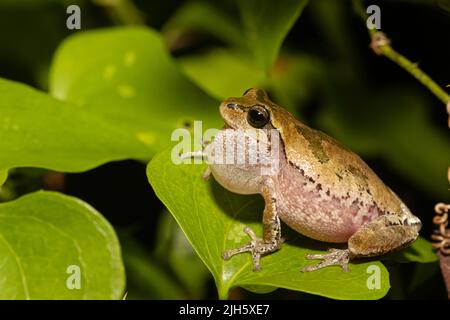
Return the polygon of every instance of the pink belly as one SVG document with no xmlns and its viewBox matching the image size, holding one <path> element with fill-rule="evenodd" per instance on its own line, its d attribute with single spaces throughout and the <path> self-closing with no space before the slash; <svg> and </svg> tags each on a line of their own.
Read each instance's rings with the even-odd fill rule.
<svg viewBox="0 0 450 320">
<path fill-rule="evenodd" d="M 374 219 L 383 214 L 374 203 L 364 203 L 358 200 L 344 199 L 333 196 L 332 194 L 328 195 L 311 188 L 306 189 L 295 183 L 288 186 L 284 185 L 282 189 L 278 189 L 277 209 L 280 219 L 293 229 L 306 236 L 318 240 L 328 242 L 342 243 L 347 242 L 349 238 L 363 226 Z"/>
<path fill-rule="evenodd" d="M 327 242 L 342 243 L 347 242 L 350 237 L 364 225 L 370 221 L 376 216 L 369 212 L 361 212 L 360 208 L 356 205 L 352 205 L 348 208 L 339 203 L 334 203 L 326 200 L 318 201 L 318 199 L 310 199 L 306 196 L 303 200 L 294 204 L 290 201 L 279 205 L 278 212 L 280 219 L 293 229 L 306 236 L 314 239 Z"/>
<path fill-rule="evenodd" d="M 281 162 L 279 174 L 274 181 L 274 189 L 278 214 L 281 220 L 294 230 L 308 237 L 325 242 L 344 243 L 363 226 L 385 213 L 377 205 L 372 197 L 362 195 L 358 192 L 341 190 L 337 191 L 319 180 L 317 176 L 313 177 L 306 176 L 303 170 L 295 168 L 286 162 Z"/>
</svg>

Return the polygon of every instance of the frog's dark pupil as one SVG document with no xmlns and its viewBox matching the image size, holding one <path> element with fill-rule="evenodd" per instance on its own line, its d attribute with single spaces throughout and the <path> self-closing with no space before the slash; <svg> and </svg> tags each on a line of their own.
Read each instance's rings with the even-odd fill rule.
<svg viewBox="0 0 450 320">
<path fill-rule="evenodd" d="M 260 128 L 264 126 L 268 123 L 269 119 L 267 111 L 260 107 L 258 108 L 253 108 L 249 110 L 247 116 L 247 120 L 251 126 L 255 127 L 256 128 Z"/>
</svg>

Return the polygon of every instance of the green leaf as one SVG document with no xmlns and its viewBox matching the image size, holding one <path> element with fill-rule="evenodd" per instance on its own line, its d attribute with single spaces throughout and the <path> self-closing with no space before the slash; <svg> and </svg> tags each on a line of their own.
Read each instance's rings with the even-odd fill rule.
<svg viewBox="0 0 450 320">
<path fill-rule="evenodd" d="M 264 87 L 272 92 L 272 98 L 285 108 L 294 112 L 299 105 L 303 106 L 320 82 L 325 79 L 325 65 L 318 59 L 305 54 L 295 55 L 281 55 L 273 67 L 271 78 L 267 78 L 264 72 L 254 67 L 248 56 L 241 52 L 216 48 L 205 53 L 183 56 L 177 59 L 186 75 L 207 92 L 221 100 L 233 96 L 240 96 L 246 89 L 254 87 Z"/>
<path fill-rule="evenodd" d="M 122 299 L 125 283 L 124 270 L 118 240 L 110 224 L 94 209 L 87 204 L 75 198 L 52 192 L 38 192 L 20 198 L 16 201 L 0 204 L 0 265 L 0 299 Z M 76 271 L 70 271 L 71 266 L 80 270 L 80 289 L 68 289 L 67 283 L 74 284 L 69 277 L 76 276 Z"/>
<path fill-rule="evenodd" d="M 180 63 L 183 70 L 190 78 L 207 92 L 221 100 L 233 96 L 241 96 L 245 90 L 260 85 L 266 78 L 263 72 L 253 67 L 253 63 L 248 56 L 238 52 L 234 52 L 223 49 L 214 49 L 206 53 L 186 56 L 179 58 Z"/>
<path fill-rule="evenodd" d="M 285 37 L 301 13 L 308 1 L 306 0 L 299 0 L 295 1 L 289 0 L 283 0 L 277 1 L 276 5 L 271 0 L 249 0 L 245 1 L 236 1 L 240 12 L 248 47 L 252 50 L 254 57 L 261 69 L 267 72 L 270 70 L 277 56 L 283 41 Z"/>
<path fill-rule="evenodd" d="M 246 47 L 245 40 L 242 36 L 241 25 L 238 17 L 230 11 L 230 9 L 222 5 L 225 3 L 215 1 L 211 3 L 203 1 L 190 1 L 180 6 L 178 10 L 170 18 L 166 23 L 163 29 L 164 34 L 171 47 L 175 45 L 174 42 L 177 41 L 180 34 L 187 30 L 193 30 L 205 32 L 225 42 L 233 45 L 237 47 Z"/>
<path fill-rule="evenodd" d="M 393 253 L 384 257 L 383 256 L 383 260 L 393 260 L 399 262 L 411 262 L 428 263 L 437 261 L 438 257 L 430 242 L 419 236 L 416 241 L 412 245 L 405 249 L 398 252 Z"/>
<path fill-rule="evenodd" d="M 188 30 L 198 30 L 206 32 L 229 44 L 234 48 L 246 53 L 249 66 L 253 69 L 257 69 L 264 74 L 269 74 L 284 39 L 301 13 L 308 1 L 304 0 L 295 1 L 289 0 L 277 1 L 276 6 L 271 0 L 248 0 L 244 1 L 235 1 L 240 16 L 238 20 L 231 7 L 216 3 L 212 4 L 200 1 L 189 2 L 180 8 L 171 18 L 164 28 L 165 33 L 169 43 L 174 43 L 182 32 Z"/>
<path fill-rule="evenodd" d="M 254 293 L 263 294 L 270 293 L 278 289 L 277 287 L 262 285 L 242 285 L 242 289 L 243 288 Z"/>
<path fill-rule="evenodd" d="M 87 170 L 109 161 L 118 160 L 127 158 L 148 159 L 152 153 L 147 146 L 134 135 L 119 129 L 100 118 L 70 104 L 64 103 L 25 85 L 0 78 L 0 110 L 1 114 L 0 123 L 0 181 L 5 179 L 5 170 L 15 167 L 39 167 L 61 171 L 74 172 Z"/>
<path fill-rule="evenodd" d="M 1 187 L 7 179 L 8 177 L 8 171 L 6 170 L 0 170 L 0 190 L 1 192 Z"/>
<path fill-rule="evenodd" d="M 170 56 L 159 34 L 149 28 L 128 27 L 130 28 L 116 28 L 78 33 L 64 41 L 56 53 L 52 67 L 50 84 L 51 94 L 58 98 L 69 101 L 78 106 L 73 110 L 84 110 L 101 117 L 120 130 L 134 136 L 148 146 L 153 153 L 170 145 L 170 137 L 174 129 L 193 124 L 193 120 L 202 119 L 205 126 L 216 127 L 222 123 L 217 113 L 211 111 L 217 109 L 219 102 L 208 96 L 185 77 Z"/>
<path fill-rule="evenodd" d="M 226 262 L 221 258 L 221 252 L 226 249 L 236 247 L 249 241 L 243 230 L 245 225 L 251 227 L 261 235 L 261 220 L 263 205 L 261 197 L 236 195 L 225 190 L 213 181 L 207 182 L 202 180 L 201 175 L 206 165 L 174 165 L 171 161 L 169 149 L 156 155 L 150 163 L 147 172 L 149 180 L 157 195 L 171 212 L 182 229 L 196 252 L 214 276 L 220 298 L 226 298 L 231 287 L 240 286 L 250 288 L 254 286 L 264 286 L 279 287 L 311 293 L 338 299 L 377 299 L 383 297 L 389 289 L 389 276 L 385 267 L 378 261 L 350 264 L 350 272 L 345 273 L 338 267 L 331 267 L 309 273 L 301 273 L 300 269 L 307 264 L 314 263 L 305 259 L 305 254 L 311 252 L 323 252 L 329 245 L 306 239 L 286 228 L 283 233 L 288 239 L 279 251 L 261 258 L 262 271 L 256 273 L 252 271 L 251 259 L 248 254 L 239 255 Z M 381 278 L 381 289 L 368 290 L 366 283 L 369 276 L 367 269 L 371 264 L 379 267 Z"/>
</svg>

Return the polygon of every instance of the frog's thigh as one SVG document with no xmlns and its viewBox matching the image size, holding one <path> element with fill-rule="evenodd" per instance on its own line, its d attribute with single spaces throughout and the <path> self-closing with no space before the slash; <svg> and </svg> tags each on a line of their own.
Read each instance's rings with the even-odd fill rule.
<svg viewBox="0 0 450 320">
<path fill-rule="evenodd" d="M 373 256 L 381 255 L 406 246 L 417 238 L 418 234 L 418 229 L 416 226 L 403 224 L 397 216 L 387 215 L 380 217 L 369 223 L 356 232 L 348 241 L 348 247 L 352 256 L 356 257 Z"/>
</svg>

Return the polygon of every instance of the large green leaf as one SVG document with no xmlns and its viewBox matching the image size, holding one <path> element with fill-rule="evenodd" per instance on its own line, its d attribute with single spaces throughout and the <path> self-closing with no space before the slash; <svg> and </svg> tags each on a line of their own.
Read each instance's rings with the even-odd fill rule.
<svg viewBox="0 0 450 320">
<path fill-rule="evenodd" d="M 226 2 L 214 1 L 197 1 L 189 1 L 180 6 L 176 12 L 172 15 L 163 28 L 163 32 L 168 42 L 171 47 L 177 47 L 176 42 L 181 34 L 186 31 L 195 30 L 201 31 L 209 34 L 229 44 L 239 47 L 246 47 L 245 39 L 242 35 L 241 25 L 238 16 L 232 12 L 232 8 L 228 7 Z"/>
<path fill-rule="evenodd" d="M 87 204 L 75 198 L 52 192 L 38 192 L 20 198 L 16 201 L 0 204 L 0 299 L 120 299 L 123 295 L 125 283 L 124 270 L 118 240 L 111 226 L 99 213 Z M 78 271 L 80 276 L 80 289 L 72 287 L 77 282 L 70 276 L 76 276 Z"/>
<path fill-rule="evenodd" d="M 244 1 L 235 1 L 240 16 L 238 20 L 232 9 L 217 3 L 213 4 L 203 1 L 189 2 L 182 6 L 167 23 L 164 29 L 170 43 L 172 34 L 186 30 L 200 30 L 211 34 L 234 47 L 244 51 L 251 61 L 246 63 L 253 68 L 257 68 L 261 72 L 268 74 L 278 54 L 283 41 L 302 11 L 308 1 L 304 0 L 293 1 L 289 0 L 277 1 L 275 6 L 271 0 L 248 0 Z M 218 61 L 223 62 L 223 58 Z"/>
<path fill-rule="evenodd" d="M 262 258 L 262 271 L 257 273 L 252 271 L 251 259 L 248 254 L 239 255 L 226 262 L 221 258 L 221 252 L 226 249 L 239 246 L 249 240 L 243 231 L 245 225 L 251 227 L 261 235 L 261 218 L 263 206 L 262 198 L 255 196 L 243 196 L 230 193 L 213 181 L 205 182 L 200 178 L 205 165 L 174 165 L 170 157 L 170 149 L 156 155 L 150 163 L 147 172 L 149 180 L 156 193 L 173 215 L 197 253 L 214 276 L 220 297 L 225 298 L 232 287 L 239 286 L 250 288 L 257 286 L 257 291 L 263 287 L 267 292 L 267 286 L 286 288 L 341 299 L 375 299 L 383 297 L 389 289 L 389 275 L 384 266 L 378 261 L 372 261 L 351 264 L 349 274 L 336 267 L 331 267 L 309 273 L 301 273 L 300 268 L 313 262 L 305 260 L 305 254 L 309 252 L 323 252 L 328 245 L 311 241 L 285 229 L 283 233 L 288 239 L 280 250 Z M 381 288 L 372 290 L 368 289 L 366 284 L 369 276 L 366 269 L 372 265 L 379 267 L 381 278 Z"/>
<path fill-rule="evenodd" d="M 267 72 L 271 69 L 272 65 L 276 58 L 285 37 L 299 16 L 308 1 L 309 0 L 278 0 L 275 6 L 272 0 L 248 0 L 244 1 L 236 1 L 241 14 L 242 22 L 247 39 L 249 48 L 252 50 L 257 63 L 261 69 Z"/>
<path fill-rule="evenodd" d="M 184 71 L 190 78 L 207 92 L 221 100 L 233 96 L 241 96 L 243 92 L 249 88 L 260 86 L 266 78 L 263 72 L 254 68 L 248 56 L 241 53 L 223 49 L 214 49 L 210 51 L 202 54 L 191 55 L 179 58 L 180 64 Z"/>
<path fill-rule="evenodd" d="M 133 135 L 146 144 L 154 152 L 169 145 L 172 131 L 177 128 L 192 124 L 193 120 L 202 119 L 205 126 L 219 126 L 219 116 L 211 111 L 217 108 L 218 102 L 207 95 L 185 77 L 171 58 L 159 34 L 147 28 L 129 27 L 77 33 L 64 42 L 56 53 L 51 71 L 50 90 L 55 97 L 72 102 L 78 106 L 73 110 L 86 110 L 101 117 L 121 130 Z"/>
<path fill-rule="evenodd" d="M 193 120 L 204 119 L 204 125 L 211 126 L 219 124 L 219 116 L 208 111 L 216 108 L 218 103 L 201 91 L 185 78 L 171 59 L 157 33 L 145 28 L 126 28 L 104 31 L 87 32 L 68 39 L 57 52 L 52 70 L 51 89 L 55 97 L 70 100 L 70 104 L 62 102 L 21 84 L 0 79 L 0 108 L 2 117 L 0 121 L 0 181 L 4 180 L 5 170 L 13 167 L 30 166 L 70 172 L 87 170 L 106 162 L 128 158 L 147 159 L 155 152 L 169 144 L 172 131 L 177 128 L 192 124 Z"/>
<path fill-rule="evenodd" d="M 438 257 L 430 242 L 421 237 L 417 237 L 419 238 L 406 250 L 402 250 L 391 254 L 383 258 L 383 260 L 394 260 L 398 262 L 412 262 L 429 263 L 437 261 Z"/>
<path fill-rule="evenodd" d="M 8 174 L 7 170 L 0 170 L 0 189 L 1 191 L 1 187 L 6 180 L 8 175 Z"/>
<path fill-rule="evenodd" d="M 37 167 L 70 172 L 87 170 L 106 162 L 128 158 L 137 158 L 146 159 L 150 157 L 151 152 L 145 143 L 141 141 L 134 135 L 115 127 L 97 116 L 88 113 L 80 108 L 60 101 L 25 85 L 6 80 L 0 78 L 0 173 L 0 183 L 5 176 L 5 170 L 14 167 Z"/>
<path fill-rule="evenodd" d="M 272 70 L 271 77 L 267 78 L 264 72 L 252 66 L 248 56 L 239 52 L 216 48 L 204 53 L 184 56 L 177 59 L 186 75 L 207 92 L 221 100 L 233 96 L 240 96 L 247 88 L 258 87 L 265 88 L 271 92 L 272 98 L 285 108 L 297 114 L 297 106 L 305 107 L 315 90 L 325 79 L 325 71 L 324 64 L 318 59 L 312 56 L 301 54 L 292 55 L 286 54 L 279 57 Z"/>
</svg>

